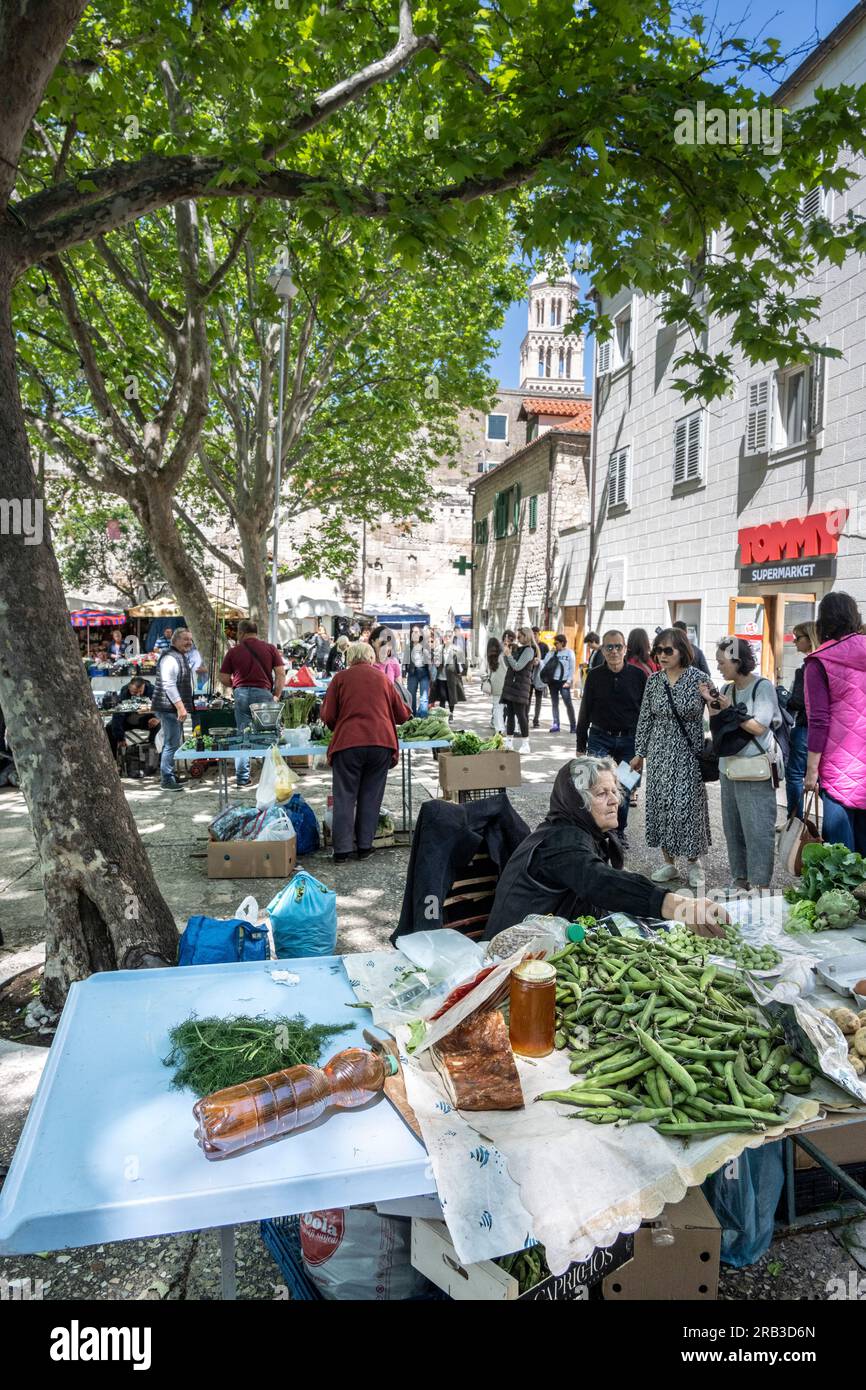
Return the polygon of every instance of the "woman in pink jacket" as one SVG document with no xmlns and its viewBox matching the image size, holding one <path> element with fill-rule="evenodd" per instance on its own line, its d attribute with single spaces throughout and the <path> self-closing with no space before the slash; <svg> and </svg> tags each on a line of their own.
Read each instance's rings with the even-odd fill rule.
<svg viewBox="0 0 866 1390">
<path fill-rule="evenodd" d="M 804 659 L 804 687 L 808 721 L 808 749 L 803 791 L 810 792 L 820 784 L 824 813 L 822 836 L 827 843 L 839 843 L 866 855 L 866 637 L 861 634 L 862 617 L 852 596 L 834 591 L 821 600 L 817 617 L 818 648 Z"/>
</svg>

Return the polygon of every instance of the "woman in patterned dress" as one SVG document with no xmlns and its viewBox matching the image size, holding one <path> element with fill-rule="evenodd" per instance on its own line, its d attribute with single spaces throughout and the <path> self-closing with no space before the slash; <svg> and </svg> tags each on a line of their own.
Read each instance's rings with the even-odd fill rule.
<svg viewBox="0 0 866 1390">
<path fill-rule="evenodd" d="M 658 883 L 680 878 L 676 857 L 684 855 L 689 860 L 688 883 L 694 888 L 703 882 L 704 872 L 700 859 L 710 845 L 708 806 L 698 758 L 703 742 L 703 701 L 699 687 L 705 675 L 692 665 L 692 651 L 686 635 L 672 628 L 657 635 L 651 656 L 661 668 L 647 680 L 638 723 L 635 744 L 636 755 L 630 766 L 641 772 L 646 759 L 646 837 L 649 847 L 660 847 L 665 861 L 651 876 Z"/>
</svg>

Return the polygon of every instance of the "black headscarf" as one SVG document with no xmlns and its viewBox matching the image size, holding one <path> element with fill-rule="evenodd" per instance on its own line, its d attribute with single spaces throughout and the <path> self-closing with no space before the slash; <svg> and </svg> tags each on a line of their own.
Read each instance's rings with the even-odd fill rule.
<svg viewBox="0 0 866 1390">
<path fill-rule="evenodd" d="M 583 801 L 573 782 L 572 765 L 574 760 L 570 760 L 558 772 L 551 795 L 549 812 L 542 824 L 559 825 L 567 824 L 575 825 L 591 834 L 602 857 L 615 868 L 622 868 L 624 860 L 622 848 L 618 838 L 598 826 Z"/>
</svg>

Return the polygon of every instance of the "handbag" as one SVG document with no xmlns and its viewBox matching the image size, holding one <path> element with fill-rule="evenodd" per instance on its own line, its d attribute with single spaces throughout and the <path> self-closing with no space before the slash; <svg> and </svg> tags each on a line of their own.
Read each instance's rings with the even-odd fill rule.
<svg viewBox="0 0 866 1390">
<path fill-rule="evenodd" d="M 819 803 L 817 790 L 807 795 L 804 805 L 804 812 L 802 820 L 793 813 L 779 833 L 777 854 L 779 859 L 793 876 L 800 876 L 802 867 L 802 855 L 804 847 L 811 843 L 822 843 L 822 837 L 820 832 L 818 811 Z M 810 810 L 814 813 L 810 817 Z"/>
<path fill-rule="evenodd" d="M 762 751 L 756 756 L 749 757 L 743 756 L 738 756 L 727 759 L 725 773 L 727 779 L 733 781 L 766 781 L 771 779 L 773 766 L 767 754 Z"/>
<path fill-rule="evenodd" d="M 696 760 L 704 783 L 718 781 L 720 775 L 718 757 L 715 752 L 712 741 L 709 737 L 705 737 L 700 754 L 695 750 L 693 746 L 674 702 L 667 677 L 664 677 L 664 684 L 671 709 L 691 753 Z"/>
</svg>

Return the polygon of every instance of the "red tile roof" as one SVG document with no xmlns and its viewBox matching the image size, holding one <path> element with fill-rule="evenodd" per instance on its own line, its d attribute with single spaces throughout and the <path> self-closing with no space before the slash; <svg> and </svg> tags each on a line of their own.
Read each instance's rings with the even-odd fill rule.
<svg viewBox="0 0 866 1390">
<path fill-rule="evenodd" d="M 567 417 L 555 428 L 589 433 L 591 427 L 592 413 L 592 404 L 590 399 L 580 401 L 560 399 L 529 398 L 524 400 L 520 415 L 557 416 Z"/>
</svg>

